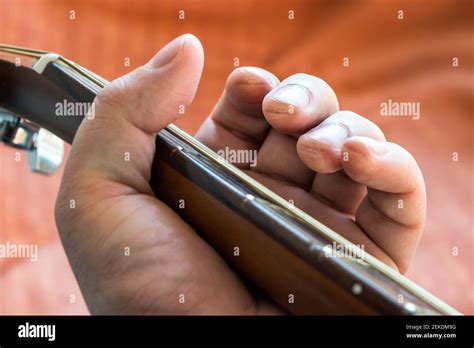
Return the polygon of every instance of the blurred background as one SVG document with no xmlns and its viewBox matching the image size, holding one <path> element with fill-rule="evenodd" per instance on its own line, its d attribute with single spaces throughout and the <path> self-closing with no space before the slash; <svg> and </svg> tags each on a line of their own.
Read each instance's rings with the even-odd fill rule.
<svg viewBox="0 0 474 348">
<path fill-rule="evenodd" d="M 463 313 L 474 314 L 473 253 L 473 66 L 473 1 L 408 0 L 404 1 L 336 1 L 196 0 L 192 1 L 104 0 L 0 0 L 0 42 L 57 52 L 108 79 L 113 79 L 146 62 L 157 50 L 174 37 L 186 32 L 195 34 L 203 43 L 206 59 L 202 81 L 194 103 L 177 125 L 193 135 L 221 94 L 227 76 L 233 69 L 237 57 L 240 65 L 260 66 L 283 78 L 297 72 L 313 74 L 326 80 L 336 92 L 342 109 L 349 109 L 367 117 L 379 125 L 390 141 L 400 143 L 415 156 L 425 176 L 428 195 L 428 219 L 424 235 L 407 276 Z M 36 263 L 26 259 L 0 258 L 0 314 L 88 314 L 87 310 L 60 243 L 54 220 L 54 203 L 63 169 L 50 178 L 30 173 L 25 159 L 19 162 L 14 159 L 15 150 L 0 144 L 0 242 L 39 244 L 39 258 Z M 422 118 L 415 120 L 410 117 L 384 117 L 380 115 L 380 103 L 389 101 L 420 102 Z"/>
</svg>

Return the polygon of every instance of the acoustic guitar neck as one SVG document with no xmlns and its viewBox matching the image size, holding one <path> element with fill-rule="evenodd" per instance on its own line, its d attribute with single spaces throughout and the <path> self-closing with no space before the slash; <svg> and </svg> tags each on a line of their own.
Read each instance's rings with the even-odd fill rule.
<svg viewBox="0 0 474 348">
<path fill-rule="evenodd" d="M 357 251 L 358 247 L 226 161 L 204 145 L 175 126 L 171 124 L 156 135 L 156 151 L 150 183 L 157 197 L 171 207 L 189 224 L 245 279 L 287 311 L 294 314 L 382 314 L 405 315 L 434 314 L 459 314 L 456 310 L 396 272 L 366 252 L 349 257 L 328 257 L 328 252 L 342 245 Z M 0 49 L 0 135 L 4 142 L 18 147 L 18 130 L 43 130 L 73 145 L 74 136 L 96 95 L 108 83 L 103 78 L 60 56 L 46 52 L 2 45 Z M 71 106 L 85 106 L 80 113 L 72 117 L 57 116 L 57 109 Z M 27 57 L 28 65 L 15 64 L 18 57 Z M 34 146 L 34 135 L 26 149 Z"/>
</svg>

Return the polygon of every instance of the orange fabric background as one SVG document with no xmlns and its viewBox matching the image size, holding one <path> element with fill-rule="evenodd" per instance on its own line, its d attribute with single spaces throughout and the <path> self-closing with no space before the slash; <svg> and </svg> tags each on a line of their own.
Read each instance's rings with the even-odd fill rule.
<svg viewBox="0 0 474 348">
<path fill-rule="evenodd" d="M 203 77 L 195 102 L 184 119 L 176 123 L 189 132 L 195 132 L 221 93 L 226 77 L 234 69 L 234 58 L 238 57 L 241 65 L 254 65 L 268 69 L 281 78 L 297 72 L 305 72 L 324 78 L 337 92 L 342 109 L 350 109 L 369 118 L 381 126 L 389 139 L 406 147 L 417 159 L 425 175 L 428 194 L 428 221 L 425 233 L 407 276 L 464 313 L 474 313 L 473 268 L 473 193 L 472 180 L 473 54 L 472 1 L 376 1 L 236 1 L 124 1 L 0 0 L 0 42 L 58 52 L 109 79 L 122 75 L 143 63 L 168 41 L 181 33 L 190 32 L 199 37 L 204 45 L 206 61 Z M 61 175 L 61 170 L 51 178 L 30 174 L 25 160 L 14 162 L 14 150 L 1 145 L 0 150 L 1 168 L 1 210 L 0 243 L 39 243 L 39 261 L 0 259 L 0 314 L 61 314 L 88 313 L 60 244 L 54 222 L 53 209 Z M 380 117 L 380 103 L 389 100 L 421 103 L 421 118 L 417 121 L 407 117 Z M 404 10 L 404 20 L 397 19 L 397 10 Z M 459 58 L 459 67 L 452 67 L 453 56 Z M 294 10 L 295 20 L 288 20 L 288 10 Z M 178 19 L 179 10 L 185 10 L 185 20 Z M 349 67 L 343 67 L 343 57 L 349 57 Z M 459 153 L 459 161 L 452 161 L 453 152 Z M 132 67 L 123 66 L 127 56 Z M 69 18 L 71 9 L 75 12 L 75 20 Z M 458 256 L 453 255 L 453 248 L 458 248 Z"/>
</svg>

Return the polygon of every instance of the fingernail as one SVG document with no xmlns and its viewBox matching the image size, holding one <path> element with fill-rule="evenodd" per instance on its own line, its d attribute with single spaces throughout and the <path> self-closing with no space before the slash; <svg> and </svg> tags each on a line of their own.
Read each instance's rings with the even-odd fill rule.
<svg viewBox="0 0 474 348">
<path fill-rule="evenodd" d="M 272 88 L 276 86 L 278 82 L 275 77 L 258 68 L 250 67 L 243 67 L 242 70 L 246 72 L 244 80 L 239 81 L 240 84 L 249 85 L 261 85 L 267 82 Z"/>
<path fill-rule="evenodd" d="M 181 35 L 167 44 L 149 61 L 148 65 L 155 69 L 162 67 L 168 64 L 172 61 L 177 57 L 183 46 L 186 39 L 186 35 Z"/>
<path fill-rule="evenodd" d="M 311 94 L 307 88 L 301 85 L 295 84 L 290 84 L 279 87 L 271 92 L 271 97 L 279 102 L 286 104 L 292 105 L 300 108 L 304 108 L 308 106 L 310 102 L 311 98 Z"/>
<path fill-rule="evenodd" d="M 326 144 L 330 147 L 336 150 L 340 150 L 345 141 L 349 136 L 349 129 L 345 125 L 337 123 L 333 123 L 331 124 L 323 125 L 319 127 L 308 133 L 306 136 L 313 140 Z"/>
<path fill-rule="evenodd" d="M 370 156 L 383 156 L 388 152 L 389 148 L 386 142 L 364 137 L 353 137 L 354 141 L 350 143 L 346 143 L 345 146 L 349 146 L 350 151 L 355 153 L 359 153 L 361 155 L 365 157 Z"/>
<path fill-rule="evenodd" d="M 378 156 L 382 156 L 388 152 L 388 147 L 386 142 L 373 140 L 371 138 L 371 141 L 365 143 L 372 154 Z"/>
</svg>

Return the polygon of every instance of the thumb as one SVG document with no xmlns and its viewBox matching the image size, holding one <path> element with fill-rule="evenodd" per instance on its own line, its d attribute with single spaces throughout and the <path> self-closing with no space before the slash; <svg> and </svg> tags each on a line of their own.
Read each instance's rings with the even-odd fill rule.
<svg viewBox="0 0 474 348">
<path fill-rule="evenodd" d="M 204 59 L 202 46 L 197 38 L 189 34 L 178 37 L 163 48 L 146 64 L 106 86 L 97 96 L 94 102 L 95 117 L 85 118 L 76 135 L 66 168 L 64 177 L 69 185 L 79 180 L 79 187 L 101 187 L 108 183 L 119 183 L 124 192 L 131 189 L 149 194 L 151 190 L 148 184 L 155 147 L 155 134 L 179 117 L 193 100 L 202 72 Z M 113 196 L 123 193 L 114 191 Z"/>
<path fill-rule="evenodd" d="M 97 95 L 96 108 L 106 109 L 124 109 L 120 116 L 134 126 L 147 133 L 155 133 L 176 119 L 182 112 L 182 107 L 188 106 L 193 99 L 202 73 L 204 59 L 202 46 L 198 39 L 190 34 L 185 34 L 173 40 L 164 47 L 145 65 L 114 81 Z M 112 116 L 105 113 L 99 113 L 100 116 L 114 119 L 118 116 Z"/>
</svg>

